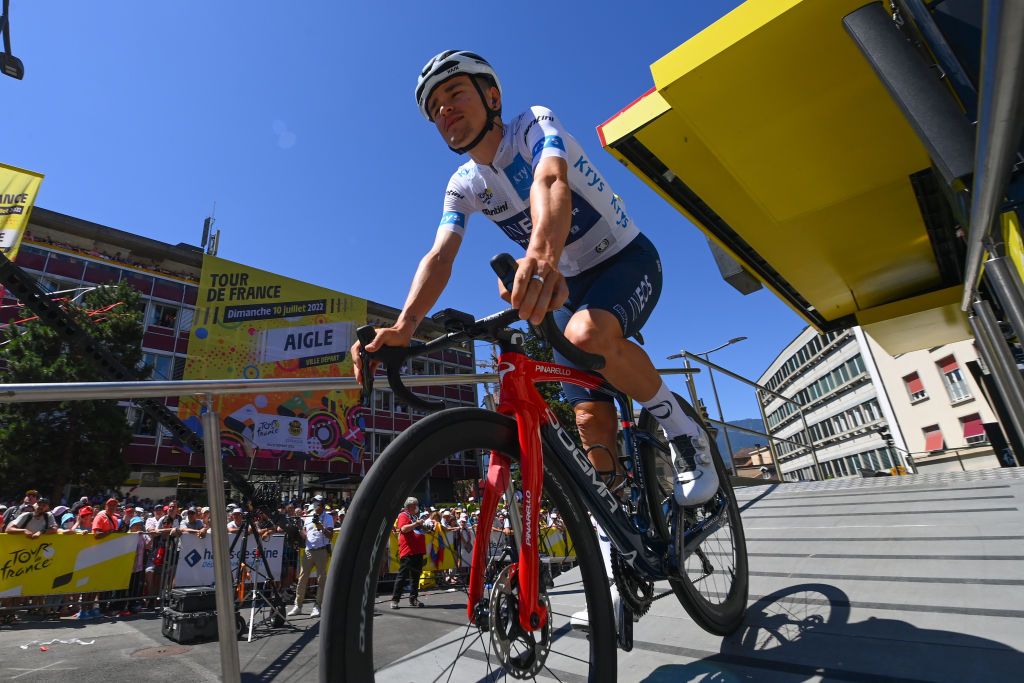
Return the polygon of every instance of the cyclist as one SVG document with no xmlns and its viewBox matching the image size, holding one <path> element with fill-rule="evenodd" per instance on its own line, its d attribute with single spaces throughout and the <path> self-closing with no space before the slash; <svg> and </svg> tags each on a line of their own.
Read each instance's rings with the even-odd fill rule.
<svg viewBox="0 0 1024 683">
<path fill-rule="evenodd" d="M 604 378 L 652 412 L 668 435 L 677 472 L 676 499 L 687 506 L 707 502 L 718 488 L 718 479 L 704 432 L 684 413 L 643 349 L 627 339 L 640 331 L 660 296 L 662 284 L 661 261 L 653 244 L 635 227 L 622 201 L 550 109 L 535 105 L 504 123 L 500 81 L 489 63 L 473 52 L 447 50 L 430 59 L 420 73 L 415 92 L 421 114 L 433 123 L 451 151 L 471 157 L 449 179 L 434 245 L 420 262 L 402 311 L 393 327 L 379 329 L 366 350 L 375 351 L 384 345 L 408 346 L 415 330 L 445 289 L 471 213 L 482 212 L 526 251 L 518 266 L 511 293 L 499 284 L 501 296 L 519 310 L 521 318 L 537 325 L 551 311 L 566 337 L 579 348 L 605 357 Z M 573 405 L 581 437 L 594 468 L 605 476 L 613 476 L 618 465 L 610 450 L 616 443 L 617 419 L 611 396 L 563 383 L 564 394 Z M 357 380 L 361 377 L 359 342 L 351 348 Z M 569 363 L 556 352 L 557 362 Z"/>
</svg>

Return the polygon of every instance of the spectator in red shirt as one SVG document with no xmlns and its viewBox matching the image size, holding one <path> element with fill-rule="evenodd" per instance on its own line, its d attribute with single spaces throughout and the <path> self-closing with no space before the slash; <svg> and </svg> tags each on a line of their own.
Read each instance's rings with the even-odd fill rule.
<svg viewBox="0 0 1024 683">
<path fill-rule="evenodd" d="M 426 549 L 424 531 L 427 527 L 425 520 L 417 519 L 418 499 L 409 496 L 405 502 L 405 506 L 394 524 L 399 532 L 399 548 L 400 568 L 395 583 L 391 603 L 391 609 L 398 609 L 402 591 L 406 580 L 410 580 L 410 606 L 423 607 L 423 603 L 418 598 L 419 579 L 425 562 Z"/>
<path fill-rule="evenodd" d="M 120 528 L 121 518 L 117 513 L 118 507 L 118 500 L 111 498 L 106 501 L 104 510 L 95 515 L 92 524 L 92 533 L 96 539 L 101 539 L 116 531 Z"/>
</svg>

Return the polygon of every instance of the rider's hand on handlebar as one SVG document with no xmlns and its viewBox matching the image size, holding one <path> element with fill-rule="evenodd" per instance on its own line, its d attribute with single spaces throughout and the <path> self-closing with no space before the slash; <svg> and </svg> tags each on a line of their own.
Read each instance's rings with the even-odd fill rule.
<svg viewBox="0 0 1024 683">
<path fill-rule="evenodd" d="M 366 345 L 366 351 L 375 352 L 383 346 L 389 346 L 404 347 L 409 345 L 412 335 L 403 329 L 396 327 L 376 329 L 376 335 L 372 342 Z M 350 349 L 350 354 L 353 360 L 355 377 L 357 382 L 362 382 L 362 344 L 357 340 Z M 371 373 L 375 373 L 381 362 L 371 359 L 370 366 Z"/>
<path fill-rule="evenodd" d="M 539 325 L 547 313 L 561 307 L 568 298 L 568 289 L 564 277 L 558 270 L 556 263 L 529 254 L 518 260 L 518 267 L 513 284 L 511 295 L 499 281 L 499 295 L 519 311 L 520 319 L 527 320 L 534 325 Z"/>
</svg>

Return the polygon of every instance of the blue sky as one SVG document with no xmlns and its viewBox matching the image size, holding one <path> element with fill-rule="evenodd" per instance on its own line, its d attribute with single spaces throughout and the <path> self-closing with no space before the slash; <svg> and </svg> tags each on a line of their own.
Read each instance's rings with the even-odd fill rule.
<svg viewBox="0 0 1024 683">
<path fill-rule="evenodd" d="M 553 108 L 628 206 L 632 219 L 658 246 L 666 270 L 664 294 L 644 332 L 648 351 L 659 367 L 672 365 L 663 358 L 680 350 L 705 351 L 739 335 L 750 339 L 713 355 L 715 362 L 754 379 L 804 326 L 801 320 L 766 290 L 744 297 L 721 280 L 701 232 L 601 149 L 594 128 L 652 86 L 649 65 L 735 7 L 735 0 L 518 4 L 302 1 L 149 2 L 107 0 L 100 3 L 11 0 L 13 52 L 25 62 L 26 80 L 0 79 L 4 116 L 0 161 L 46 174 L 37 205 L 172 243 L 198 243 L 203 219 L 216 204 L 217 225 L 223 232 L 219 256 L 400 307 L 417 262 L 433 240 L 447 178 L 462 159 L 451 153 L 417 110 L 412 94 L 418 70 L 429 57 L 443 49 L 469 49 L 487 56 L 502 77 L 506 117 L 536 103 Z M 480 215 L 472 217 L 452 282 L 438 305 L 484 314 L 501 309 L 488 257 L 516 246 Z M 719 390 L 728 420 L 759 415 L 751 390 L 720 377 Z M 699 378 L 701 393 L 713 404 L 706 377 Z"/>
</svg>

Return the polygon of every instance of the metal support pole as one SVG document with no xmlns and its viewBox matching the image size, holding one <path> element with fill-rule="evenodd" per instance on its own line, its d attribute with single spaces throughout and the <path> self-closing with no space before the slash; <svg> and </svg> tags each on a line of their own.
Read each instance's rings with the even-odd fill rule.
<svg viewBox="0 0 1024 683">
<path fill-rule="evenodd" d="M 1016 273 L 1015 269 L 1005 256 L 995 255 L 984 263 L 984 277 L 1005 313 L 1007 319 L 1018 339 L 1024 340 L 1024 288 L 1019 277 Z"/>
<path fill-rule="evenodd" d="M 203 397 L 203 404 L 206 410 L 202 417 L 205 457 L 207 472 L 207 490 L 213 530 L 212 535 L 218 634 L 222 674 L 221 679 L 226 683 L 236 683 L 240 681 L 240 666 L 237 639 L 236 615 L 227 536 L 225 532 L 227 525 L 225 506 L 224 483 L 219 436 L 219 420 L 213 405 L 212 396 L 208 394 Z"/>
<path fill-rule="evenodd" d="M 1016 0 L 988 0 L 984 3 L 982 27 L 982 57 L 979 78 L 979 100 L 971 206 L 965 263 L 964 288 L 961 309 L 967 312 L 973 299 L 987 237 L 997 217 L 1021 138 L 1021 113 L 1024 108 L 1024 37 L 1020 29 L 1024 22 L 1024 4 Z"/>
<path fill-rule="evenodd" d="M 813 445 L 813 438 L 809 431 L 809 427 L 806 421 L 804 412 L 802 407 L 798 407 L 798 411 L 800 415 L 805 435 L 808 441 L 807 446 L 809 448 L 818 481 L 823 481 L 824 479 L 823 473 L 819 462 L 816 455 L 816 451 Z"/>
<path fill-rule="evenodd" d="M 719 416 L 719 421 L 726 425 L 718 394 L 714 378 L 713 370 L 709 364 L 708 369 L 708 374 L 711 384 Z M 729 460 L 730 468 L 734 476 L 737 476 L 735 464 L 733 460 L 733 451 L 730 440 L 728 427 L 724 425 L 723 430 L 729 456 Z M 705 361 L 709 361 L 708 354 L 704 354 Z"/>
<path fill-rule="evenodd" d="M 1020 439 L 1024 440 L 1024 380 L 1007 345 L 988 302 L 983 300 L 977 300 L 974 304 L 974 314 L 968 319 L 980 347 L 981 355 L 990 372 L 998 391 L 1001 395 L 1011 422 L 1010 426 L 1016 433 Z"/>
</svg>

